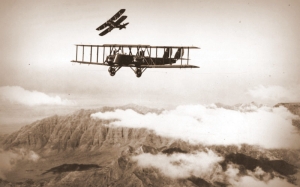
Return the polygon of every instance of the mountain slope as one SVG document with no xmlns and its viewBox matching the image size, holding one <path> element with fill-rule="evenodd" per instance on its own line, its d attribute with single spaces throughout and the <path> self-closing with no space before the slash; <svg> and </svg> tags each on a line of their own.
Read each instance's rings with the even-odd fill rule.
<svg viewBox="0 0 300 187">
<path fill-rule="evenodd" d="M 237 171 L 240 178 L 251 175 L 258 181 L 272 180 L 279 178 L 286 180 L 293 184 L 297 183 L 297 175 L 300 157 L 300 150 L 273 149 L 269 150 L 255 146 L 247 145 L 216 146 L 193 145 L 183 141 L 159 136 L 146 129 L 118 127 L 109 126 L 109 120 L 96 120 L 90 117 L 95 112 L 113 111 L 117 108 L 105 107 L 100 109 L 90 110 L 81 110 L 67 116 L 54 116 L 35 122 L 4 138 L 3 145 L 4 153 L 11 155 L 13 165 L 6 171 L 2 172 L 4 180 L 1 180 L 1 186 L 7 186 L 17 184 L 24 186 L 28 185 L 61 186 L 217 186 L 227 186 L 232 184 L 228 174 L 231 170 Z M 208 168 L 214 168 L 204 173 L 190 168 L 194 165 L 192 158 L 201 159 L 203 155 L 212 157 L 221 158 Z M 188 175 L 183 177 L 173 177 L 160 168 L 153 165 L 144 166 L 139 164 L 138 155 L 148 159 L 153 158 L 160 165 L 173 168 L 170 173 L 177 171 L 183 172 L 187 170 Z M 129 105 L 120 108 L 125 109 L 132 109 L 142 114 L 150 112 L 158 113 L 162 111 Z M 197 167 L 201 167 L 204 163 L 200 163 Z"/>
</svg>

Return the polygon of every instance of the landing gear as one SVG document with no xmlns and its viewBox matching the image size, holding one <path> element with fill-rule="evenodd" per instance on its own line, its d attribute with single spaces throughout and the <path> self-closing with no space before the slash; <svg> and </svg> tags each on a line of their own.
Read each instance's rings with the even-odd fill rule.
<svg viewBox="0 0 300 187">
<path fill-rule="evenodd" d="M 141 78 L 142 72 L 141 68 L 137 68 L 136 71 L 136 75 L 139 79 L 140 76 Z"/>
<path fill-rule="evenodd" d="M 117 73 L 116 72 L 122 67 L 116 67 L 110 66 L 108 70 L 108 71 L 112 77 L 113 76 Z"/>
<path fill-rule="evenodd" d="M 109 67 L 108 71 L 112 77 L 113 76 L 114 76 L 116 72 L 115 73 L 115 68 L 111 67 Z"/>
<path fill-rule="evenodd" d="M 137 78 L 138 76 L 138 78 L 142 76 L 142 73 L 147 69 L 145 68 L 136 67 L 135 69 L 132 67 L 130 67 L 136 75 Z"/>
<path fill-rule="evenodd" d="M 143 72 L 148 68 L 135 67 L 131 67 L 129 66 L 133 71 L 136 75 L 137 78 L 138 76 L 138 78 L 142 76 Z M 108 68 L 108 71 L 112 77 L 113 76 L 117 73 L 116 72 L 123 66 L 111 66 Z"/>
</svg>

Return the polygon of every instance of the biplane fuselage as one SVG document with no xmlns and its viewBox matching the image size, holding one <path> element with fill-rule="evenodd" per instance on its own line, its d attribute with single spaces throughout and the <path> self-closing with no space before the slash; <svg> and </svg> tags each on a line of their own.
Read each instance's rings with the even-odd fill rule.
<svg viewBox="0 0 300 187">
<path fill-rule="evenodd" d="M 108 70 L 111 76 L 114 76 L 119 69 L 123 67 L 128 67 L 133 70 L 137 77 L 141 77 L 142 73 L 148 68 L 200 68 L 197 66 L 189 65 L 189 49 L 199 49 L 198 47 L 190 46 L 161 46 L 139 45 L 114 44 L 94 45 L 84 45 L 80 44 L 76 46 L 76 59 L 71 61 L 84 64 L 98 65 L 109 66 Z M 172 49 L 177 49 L 176 53 L 172 57 Z M 101 53 L 103 62 L 99 62 L 99 57 Z M 187 50 L 187 54 L 184 58 L 184 50 Z M 162 52 L 160 57 L 158 54 L 159 50 Z M 109 55 L 106 55 L 107 49 L 108 48 Z M 98 50 L 102 48 L 102 53 Z M 180 65 L 175 63 L 180 61 Z M 127 50 L 127 53 L 123 52 Z M 154 48 L 154 53 L 152 52 Z"/>
<path fill-rule="evenodd" d="M 110 25 L 110 28 L 119 28 L 120 30 L 126 28 L 126 25 L 129 23 L 123 24 L 118 24 L 113 21 L 108 21 L 107 23 L 109 27 Z"/>
<path fill-rule="evenodd" d="M 161 65 L 172 64 L 176 63 L 176 59 L 166 58 L 149 57 L 145 56 L 134 55 L 122 54 L 118 53 L 114 55 L 108 55 L 107 58 L 106 62 L 111 65 L 128 66 L 134 66 L 149 65 L 153 60 L 155 65 Z"/>
</svg>

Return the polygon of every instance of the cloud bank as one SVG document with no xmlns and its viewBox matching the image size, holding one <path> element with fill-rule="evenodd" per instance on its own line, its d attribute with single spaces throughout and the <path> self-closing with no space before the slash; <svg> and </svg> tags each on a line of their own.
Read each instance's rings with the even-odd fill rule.
<svg viewBox="0 0 300 187">
<path fill-rule="evenodd" d="M 30 91 L 18 86 L 2 86 L 4 87 L 0 87 L 0 98 L 3 100 L 8 101 L 12 103 L 20 104 L 29 106 L 44 105 L 74 105 L 77 104 L 73 101 L 71 101 L 66 99 L 62 99 L 58 96 L 53 97 L 41 92 L 35 91 Z"/>
<path fill-rule="evenodd" d="M 292 119 L 299 119 L 299 116 L 293 115 L 284 107 L 271 108 L 269 107 L 248 107 L 252 110 L 235 110 L 220 108 L 215 105 L 206 106 L 198 105 L 188 105 L 186 106 L 180 106 L 173 110 L 167 110 L 159 114 L 154 113 L 140 114 L 130 109 L 126 110 L 116 110 L 112 112 L 99 112 L 91 115 L 92 118 L 97 119 L 112 120 L 109 125 L 117 127 L 142 128 L 146 128 L 153 131 L 161 136 L 181 139 L 190 143 L 210 145 L 238 145 L 242 144 L 259 145 L 266 148 L 299 148 L 300 144 L 300 137 L 292 123 Z"/>
<path fill-rule="evenodd" d="M 149 153 L 144 153 L 131 157 L 132 161 L 137 162 L 137 165 L 142 168 L 153 168 L 157 169 L 164 175 L 171 178 L 176 179 L 186 179 L 195 177 L 200 178 L 212 184 L 216 182 L 226 184 L 232 187 L 250 187 L 254 186 L 261 187 L 282 187 L 280 186 L 288 187 L 292 187 L 296 186 L 290 183 L 285 180 L 273 175 L 273 174 L 264 172 L 261 168 L 257 167 L 254 172 L 247 170 L 246 173 L 241 173 L 238 165 L 230 164 L 227 165 L 227 169 L 224 171 L 219 163 L 225 159 L 217 155 L 211 150 L 207 150 L 206 152 L 197 152 L 190 154 L 177 153 L 172 155 L 158 154 L 154 155 Z"/>
<path fill-rule="evenodd" d="M 225 173 L 226 178 L 225 176 L 227 182 L 231 184 L 232 187 L 254 187 L 252 186 L 259 187 L 295 187 L 295 185 L 290 183 L 285 180 L 278 177 L 274 177 L 274 179 L 269 173 L 265 173 L 261 168 L 257 167 L 254 172 L 247 170 L 247 175 L 241 176 L 238 174 L 240 173 L 239 169 L 235 167 L 232 165 L 228 165 L 228 167 Z"/>
<path fill-rule="evenodd" d="M 233 187 L 254 187 L 252 186 L 259 187 L 295 187 L 297 186 L 290 183 L 289 183 L 285 180 L 281 179 L 277 177 L 267 182 L 261 181 L 249 176 L 243 176 L 245 177 L 241 177 L 240 180 L 232 184 Z"/>
<path fill-rule="evenodd" d="M 223 159 L 210 150 L 207 152 L 197 152 L 193 154 L 183 154 L 179 153 L 170 155 L 170 156 L 163 154 L 151 155 L 153 154 L 146 153 L 135 156 L 132 157 L 132 160 L 138 163 L 139 166 L 145 168 L 149 167 L 153 167 L 158 169 L 165 175 L 172 178 L 187 178 L 193 176 L 200 176 L 205 179 L 210 180 L 211 175 L 217 171 L 221 171 L 222 169 L 218 162 L 222 161 Z"/>
<path fill-rule="evenodd" d="M 247 93 L 253 97 L 256 98 L 264 100 L 269 100 L 277 103 L 282 102 L 300 102 L 300 85 L 293 87 L 287 88 L 280 86 L 275 85 L 273 86 L 268 86 L 266 87 L 262 85 L 260 85 L 250 90 L 249 89 Z"/>
</svg>

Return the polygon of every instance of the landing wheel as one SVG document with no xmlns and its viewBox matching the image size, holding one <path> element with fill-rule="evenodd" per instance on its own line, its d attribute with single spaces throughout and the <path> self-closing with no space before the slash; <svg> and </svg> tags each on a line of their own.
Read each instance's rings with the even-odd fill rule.
<svg viewBox="0 0 300 187">
<path fill-rule="evenodd" d="M 114 76 L 116 72 L 115 68 L 114 68 L 110 66 L 108 70 L 108 71 L 112 77 L 113 76 Z"/>
<path fill-rule="evenodd" d="M 139 68 L 137 68 L 136 73 L 136 75 L 138 78 L 141 77 L 142 73 L 142 70 Z"/>
</svg>

